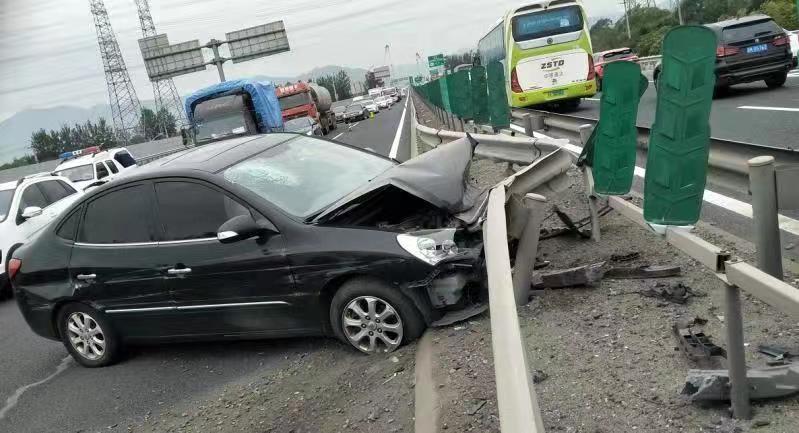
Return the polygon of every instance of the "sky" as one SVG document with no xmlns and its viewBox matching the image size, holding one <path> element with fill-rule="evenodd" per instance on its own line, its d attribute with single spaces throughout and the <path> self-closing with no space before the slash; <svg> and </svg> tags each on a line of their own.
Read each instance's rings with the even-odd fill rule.
<svg viewBox="0 0 799 433">
<path fill-rule="evenodd" d="M 254 75 L 295 76 L 319 66 L 334 65 L 366 68 L 385 63 L 384 50 L 389 43 L 393 64 L 415 63 L 416 52 L 423 56 L 475 47 L 478 40 L 507 9 L 524 3 L 518 0 L 148 0 L 158 33 L 167 33 L 171 43 L 199 39 L 202 44 L 213 38 L 224 39 L 225 33 L 281 19 L 285 22 L 291 48 L 290 52 L 239 64 L 225 63 L 227 77 L 245 77 Z M 21 110 L 64 105 L 90 106 L 107 102 L 106 86 L 92 16 L 89 10 L 89 0 L 0 0 L 0 51 L 4 55 L 0 67 L 0 121 Z M 145 100 L 154 98 L 137 43 L 141 34 L 134 0 L 106 0 L 105 5 L 139 98 Z M 181 95 L 219 81 L 215 68 L 210 67 L 206 71 L 174 78 Z M 584 4 L 592 17 L 621 15 L 619 0 L 585 0 Z"/>
</svg>

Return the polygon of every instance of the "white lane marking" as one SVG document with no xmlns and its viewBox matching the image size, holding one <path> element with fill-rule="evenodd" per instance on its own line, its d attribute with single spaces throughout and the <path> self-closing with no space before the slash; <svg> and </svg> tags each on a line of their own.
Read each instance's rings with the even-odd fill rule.
<svg viewBox="0 0 799 433">
<path fill-rule="evenodd" d="M 17 404 L 20 397 L 29 389 L 40 385 L 52 379 L 64 371 L 71 364 L 72 356 L 66 356 L 61 362 L 54 373 L 41 380 L 21 387 L 16 390 L 15 393 L 8 398 L 4 407 L 0 411 L 0 420 L 4 419 L 7 413 Z"/>
<path fill-rule="evenodd" d="M 738 106 L 739 109 L 755 110 L 768 111 L 776 111 L 795 112 L 799 112 L 799 108 L 781 107 L 756 106 Z"/>
<path fill-rule="evenodd" d="M 721 207 L 744 217 L 751 219 L 753 215 L 751 205 L 739 200 L 706 189 L 704 192 L 703 200 L 713 205 Z M 799 221 L 780 214 L 778 217 L 780 229 L 791 234 L 799 236 Z M 571 152 L 579 155 L 584 148 L 570 144 L 566 144 L 564 139 L 564 143 L 562 147 Z M 646 172 L 643 168 L 636 166 L 634 170 L 634 175 L 643 179 Z M 524 133 L 524 128 L 517 125 L 512 124 L 511 128 L 516 131 Z M 558 140 L 540 133 L 536 132 L 536 137 Z"/>
<path fill-rule="evenodd" d="M 358 126 L 360 122 L 357 122 L 351 126 L 353 128 Z"/>
<path fill-rule="evenodd" d="M 333 137 L 333 140 L 335 140 L 342 136 L 343 135 L 345 134 L 343 133 L 338 134 L 337 136 Z"/>
<path fill-rule="evenodd" d="M 406 114 L 408 101 L 410 99 L 406 98 L 406 100 L 401 117 L 394 140 L 390 149 L 389 158 L 396 159 L 398 153 L 400 140 Z"/>
<path fill-rule="evenodd" d="M 584 98 L 585 100 L 592 101 L 600 101 L 600 98 Z"/>
</svg>

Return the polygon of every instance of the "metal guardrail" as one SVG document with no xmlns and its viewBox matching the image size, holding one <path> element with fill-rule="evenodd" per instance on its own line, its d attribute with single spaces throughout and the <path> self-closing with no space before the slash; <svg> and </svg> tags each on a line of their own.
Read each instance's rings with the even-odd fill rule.
<svg viewBox="0 0 799 433">
<path fill-rule="evenodd" d="M 748 187 L 748 178 L 749 170 L 748 161 L 752 158 L 763 155 L 774 156 L 777 165 L 799 164 L 799 152 L 789 149 L 715 138 L 710 138 L 710 150 L 709 165 L 714 175 L 713 181 L 737 190 L 742 190 Z M 542 117 L 548 133 L 559 138 L 566 138 L 578 142 L 580 138 L 580 126 L 587 125 L 596 126 L 597 120 L 579 116 L 527 109 L 515 109 L 512 113 L 513 119 L 521 120 L 528 114 Z M 638 126 L 638 148 L 643 152 L 647 152 L 650 128 Z"/>
<path fill-rule="evenodd" d="M 657 65 L 661 61 L 662 57 L 660 54 L 655 56 L 641 57 L 638 62 L 640 65 L 642 70 L 646 71 L 650 70 L 654 70 Z"/>
<path fill-rule="evenodd" d="M 502 432 L 525 433 L 544 433 L 544 427 L 520 329 L 515 298 L 507 239 L 505 204 L 506 198 L 504 186 L 498 186 L 491 190 L 487 212 L 487 218 L 483 228 L 489 291 L 489 300 L 491 315 L 491 335 L 500 423 Z"/>
<path fill-rule="evenodd" d="M 568 187 L 567 172 L 576 158 L 552 140 L 476 133 L 470 135 L 478 142 L 474 156 L 490 160 L 527 165 L 491 190 L 487 207 L 487 214 L 483 227 L 491 318 L 491 333 L 500 423 L 502 432 L 523 433 L 544 433 L 545 431 L 526 353 L 526 345 L 520 329 L 517 306 L 528 302 L 532 269 L 536 254 L 545 198 L 532 192 L 554 194 Z M 411 103 L 412 132 L 411 137 L 412 155 L 464 137 L 467 133 L 430 128 L 418 123 L 415 106 Z M 519 239 L 514 273 L 510 265 L 509 238 Z"/>
<path fill-rule="evenodd" d="M 139 166 L 148 164 L 158 159 L 186 150 L 191 147 L 180 147 L 144 157 L 137 158 L 136 162 Z"/>
</svg>

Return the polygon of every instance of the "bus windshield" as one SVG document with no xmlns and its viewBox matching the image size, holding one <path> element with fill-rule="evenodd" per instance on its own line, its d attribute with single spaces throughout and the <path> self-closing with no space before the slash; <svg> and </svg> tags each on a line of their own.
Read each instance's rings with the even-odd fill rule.
<svg viewBox="0 0 799 433">
<path fill-rule="evenodd" d="M 516 42 L 525 41 L 558 35 L 566 33 L 570 33 L 582 30 L 584 25 L 581 8 L 576 5 L 547 10 L 514 17 L 512 21 L 512 27 L 513 37 Z"/>
</svg>

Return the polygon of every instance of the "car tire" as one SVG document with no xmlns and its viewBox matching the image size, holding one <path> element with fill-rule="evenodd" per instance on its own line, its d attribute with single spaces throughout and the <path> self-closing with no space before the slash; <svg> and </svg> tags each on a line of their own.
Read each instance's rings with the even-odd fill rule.
<svg viewBox="0 0 799 433">
<path fill-rule="evenodd" d="M 601 77 L 597 77 L 596 84 L 597 82 L 597 92 L 601 92 L 602 90 L 602 79 Z"/>
<path fill-rule="evenodd" d="M 410 299 L 394 288 L 379 280 L 366 278 L 357 278 L 344 283 L 333 297 L 330 307 L 330 321 L 333 331 L 337 338 L 366 354 L 388 353 L 407 343 L 419 338 L 425 330 L 425 323 L 422 314 Z"/>
<path fill-rule="evenodd" d="M 13 292 L 12 287 L 10 282 L 6 282 L 6 284 L 2 285 L 0 285 L 0 301 L 3 301 L 7 299 L 11 299 L 13 296 Z"/>
<path fill-rule="evenodd" d="M 121 342 L 114 332 L 109 321 L 102 313 L 86 305 L 78 303 L 73 303 L 62 308 L 57 317 L 59 333 L 63 343 L 75 361 L 85 367 L 94 368 L 107 366 L 116 362 L 120 351 Z"/>
<path fill-rule="evenodd" d="M 714 87 L 714 93 L 713 97 L 716 98 L 723 97 L 729 94 L 730 89 L 730 85 L 723 85 L 719 86 Z"/>
<path fill-rule="evenodd" d="M 786 83 L 788 72 L 783 72 L 781 73 L 777 73 L 769 77 L 764 80 L 769 89 L 773 89 L 781 87 Z"/>
</svg>

